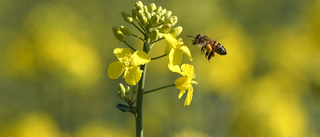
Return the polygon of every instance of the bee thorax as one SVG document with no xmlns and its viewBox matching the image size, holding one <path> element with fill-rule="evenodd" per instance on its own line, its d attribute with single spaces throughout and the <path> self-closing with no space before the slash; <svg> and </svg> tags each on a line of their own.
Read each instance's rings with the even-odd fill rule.
<svg viewBox="0 0 320 137">
<path fill-rule="evenodd" d="M 206 43 L 198 43 L 197 45 L 198 47 L 202 47 L 206 45 Z"/>
</svg>

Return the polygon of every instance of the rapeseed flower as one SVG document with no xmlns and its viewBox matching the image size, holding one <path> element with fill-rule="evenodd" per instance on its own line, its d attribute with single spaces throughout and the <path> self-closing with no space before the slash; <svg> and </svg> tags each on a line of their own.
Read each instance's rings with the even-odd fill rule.
<svg viewBox="0 0 320 137">
<path fill-rule="evenodd" d="M 143 51 L 135 51 L 132 55 L 129 48 L 116 48 L 114 51 L 114 53 L 118 59 L 119 61 L 114 62 L 109 65 L 108 70 L 108 75 L 110 79 L 117 79 L 124 71 L 124 76 L 125 82 L 129 84 L 130 85 L 136 85 L 140 79 L 142 74 L 141 69 L 140 71 L 139 65 L 143 65 L 147 63 L 151 60 L 149 56 Z"/>
<path fill-rule="evenodd" d="M 197 84 L 197 82 L 193 80 L 195 78 L 194 69 L 193 65 L 186 64 L 182 64 L 184 65 L 181 65 L 181 70 L 183 70 L 179 73 L 182 74 L 182 77 L 179 78 L 174 81 L 176 88 L 180 90 L 178 97 L 180 99 L 186 91 L 187 89 L 188 91 L 184 104 L 184 106 L 189 106 L 192 100 L 193 94 L 193 88 L 192 84 Z"/>
<path fill-rule="evenodd" d="M 167 46 L 166 47 L 165 53 L 169 55 L 169 62 L 168 66 L 171 71 L 180 73 L 181 71 L 179 65 L 181 64 L 182 60 L 182 55 L 185 54 L 189 59 L 191 61 L 193 60 L 191 56 L 191 54 L 189 48 L 183 43 L 181 38 L 178 39 L 178 40 L 175 38 L 170 34 L 163 34 L 163 35 L 168 42 Z"/>
</svg>

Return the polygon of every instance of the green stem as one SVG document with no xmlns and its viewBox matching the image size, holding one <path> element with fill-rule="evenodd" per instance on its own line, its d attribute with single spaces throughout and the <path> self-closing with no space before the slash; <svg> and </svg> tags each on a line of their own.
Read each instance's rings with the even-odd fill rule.
<svg viewBox="0 0 320 137">
<path fill-rule="evenodd" d="M 146 41 L 144 39 L 137 35 L 133 34 L 130 34 L 133 36 L 143 41 Z"/>
<path fill-rule="evenodd" d="M 140 70 L 142 71 L 142 75 L 140 80 L 138 84 L 137 100 L 136 109 L 137 114 L 136 117 L 136 137 L 143 137 L 143 119 L 142 110 L 144 90 L 145 80 L 147 68 L 147 64 L 143 65 L 141 65 Z M 149 50 L 148 40 L 149 38 L 147 33 L 148 32 L 144 33 L 144 39 L 145 41 L 143 47 L 143 51 L 147 53 L 148 55 L 150 48 Z"/>
<path fill-rule="evenodd" d="M 164 24 L 162 23 L 149 27 L 151 28 L 156 27 Z"/>
<path fill-rule="evenodd" d="M 136 49 L 134 48 L 129 44 L 125 41 L 123 41 L 126 45 L 134 51 L 136 51 Z"/>
<path fill-rule="evenodd" d="M 130 23 L 135 26 L 143 35 L 144 33 L 137 25 L 132 22 Z"/>
<path fill-rule="evenodd" d="M 142 110 L 143 98 L 144 90 L 143 92 L 144 88 L 145 79 L 147 64 L 144 65 L 142 65 L 140 69 L 143 70 L 141 79 L 138 84 L 139 84 L 138 89 L 137 96 L 136 113 L 137 111 L 136 120 L 136 137 L 143 137 L 143 125 Z"/>
<path fill-rule="evenodd" d="M 144 92 L 144 94 L 146 94 L 159 90 L 166 88 L 175 86 L 175 84 L 170 84 L 172 85 L 168 85 L 160 87 L 155 89 L 149 90 Z"/>
<path fill-rule="evenodd" d="M 168 54 L 164 54 L 162 55 L 157 57 L 151 58 L 151 60 L 155 60 L 166 56 Z"/>
</svg>

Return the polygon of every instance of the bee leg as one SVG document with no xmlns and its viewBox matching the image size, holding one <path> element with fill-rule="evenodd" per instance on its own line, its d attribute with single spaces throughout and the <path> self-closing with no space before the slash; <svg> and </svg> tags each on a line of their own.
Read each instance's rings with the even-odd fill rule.
<svg viewBox="0 0 320 137">
<path fill-rule="evenodd" d="M 206 52 L 205 56 L 207 59 L 212 57 L 209 55 L 212 53 Z"/>
<path fill-rule="evenodd" d="M 216 56 L 215 55 L 215 52 L 214 51 L 210 52 L 212 53 L 211 56 L 212 57 Z"/>
<path fill-rule="evenodd" d="M 212 54 L 207 51 L 205 55 L 205 59 L 206 57 L 210 63 L 209 59 L 210 61 L 211 55 L 209 54 Z"/>
<path fill-rule="evenodd" d="M 201 54 L 204 54 L 205 48 L 203 46 L 201 49 Z"/>
<path fill-rule="evenodd" d="M 211 51 L 208 57 L 208 62 L 211 58 L 212 57 L 216 56 L 215 55 L 215 54 L 212 50 L 212 53 Z"/>
</svg>

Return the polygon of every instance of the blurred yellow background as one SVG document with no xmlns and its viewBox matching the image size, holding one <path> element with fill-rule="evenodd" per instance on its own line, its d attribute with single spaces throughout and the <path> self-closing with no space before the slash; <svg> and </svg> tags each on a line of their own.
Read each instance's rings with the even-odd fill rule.
<svg viewBox="0 0 320 137">
<path fill-rule="evenodd" d="M 178 24 L 184 29 L 180 36 L 191 51 L 194 61 L 190 62 L 185 58 L 185 62 L 194 65 L 198 84 L 194 86 L 194 97 L 190 106 L 183 107 L 184 99 L 178 100 L 178 90 L 172 87 L 144 96 L 144 135 L 148 137 L 264 137 L 315 137 L 320 136 L 320 20 L 320 1 L 278 0 L 265 1 L 251 0 L 205 0 L 199 1 L 173 0 L 151 1 L 142 1 L 146 6 L 153 2 L 173 12 L 178 18 Z M 107 1 L 98 0 L 92 1 L 81 0 L 57 1 L 45 1 L 33 0 L 23 1 L 1 0 L 0 11 L 0 137 L 133 137 L 135 133 L 135 120 L 131 114 L 121 112 L 114 106 L 118 103 L 124 103 L 116 96 L 119 82 L 125 83 L 123 79 L 111 80 L 107 77 L 107 66 L 117 58 L 112 54 L 115 47 L 127 47 L 114 37 L 111 30 L 113 26 L 124 25 L 134 31 L 134 27 L 124 21 L 121 16 L 122 11 L 130 12 L 136 1 L 129 0 Z M 149 62 L 146 80 L 146 89 L 151 89 L 172 83 L 180 75 L 170 72 L 167 67 L 168 57 Z M 205 34 L 223 44 L 229 54 L 225 56 L 217 55 L 208 62 L 200 52 L 200 48 L 193 46 L 187 35 L 195 35 L 198 33 Z M 162 55 L 165 48 L 165 40 L 155 45 L 150 54 L 151 58 Z M 130 36 L 127 41 L 141 50 L 141 43 Z"/>
</svg>

